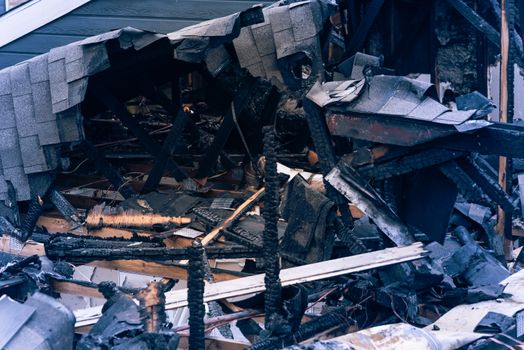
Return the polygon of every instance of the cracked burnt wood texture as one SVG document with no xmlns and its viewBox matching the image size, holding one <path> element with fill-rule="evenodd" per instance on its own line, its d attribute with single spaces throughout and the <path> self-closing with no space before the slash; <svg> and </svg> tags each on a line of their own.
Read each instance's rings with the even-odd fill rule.
<svg viewBox="0 0 524 350">
<path fill-rule="evenodd" d="M 256 4 L 270 5 L 271 1 L 232 0 L 184 0 L 174 1 L 152 0 L 145 1 L 139 0 L 93 0 L 60 18 L 36 30 L 31 33 L 0 48 L 0 69 L 4 68 L 48 51 L 52 48 L 65 45 L 93 35 L 128 26 L 161 33 L 168 33 L 206 20 L 224 16 L 247 9 Z"/>
</svg>

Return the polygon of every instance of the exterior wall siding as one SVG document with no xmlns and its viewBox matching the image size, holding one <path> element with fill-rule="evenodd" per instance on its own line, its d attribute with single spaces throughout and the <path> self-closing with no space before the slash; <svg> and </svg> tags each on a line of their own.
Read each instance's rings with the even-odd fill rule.
<svg viewBox="0 0 524 350">
<path fill-rule="evenodd" d="M 0 69 L 17 63 L 48 51 L 52 48 L 68 44 L 86 37 L 128 26 L 161 33 L 168 33 L 205 20 L 223 16 L 246 9 L 257 4 L 270 4 L 272 1 L 230 0 L 93 0 L 85 5 L 21 38 L 10 43 L 0 48 Z"/>
</svg>

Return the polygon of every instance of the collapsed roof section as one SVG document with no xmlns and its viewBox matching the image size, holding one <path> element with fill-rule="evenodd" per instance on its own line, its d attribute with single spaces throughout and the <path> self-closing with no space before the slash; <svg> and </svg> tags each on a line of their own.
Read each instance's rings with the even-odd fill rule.
<svg viewBox="0 0 524 350">
<path fill-rule="evenodd" d="M 165 36 L 130 28 L 125 28 L 93 37 L 61 47 L 56 48 L 47 53 L 0 71 L 0 200 L 7 200 L 10 184 L 14 190 L 18 201 L 28 200 L 35 195 L 42 195 L 35 177 L 58 167 L 60 155 L 58 147 L 62 144 L 80 141 L 84 138 L 80 104 L 84 99 L 87 88 L 88 77 L 105 70 L 111 66 L 106 44 L 112 40 L 122 49 L 140 50 Z"/>
<path fill-rule="evenodd" d="M 304 82 L 308 85 L 322 74 L 322 57 L 320 41 L 318 36 L 329 16 L 335 8 L 329 0 L 313 0 L 297 2 L 281 1 L 265 8 L 256 7 L 243 12 L 194 25 L 167 35 L 175 46 L 175 58 L 194 63 L 204 62 L 212 75 L 217 75 L 232 59 L 224 44 L 232 42 L 234 51 L 241 67 L 246 69 L 254 76 L 268 80 L 280 88 L 288 87 L 294 89 L 300 88 Z M 298 62 L 309 68 L 307 72 L 300 71 L 300 67 L 294 65 Z"/>
<path fill-rule="evenodd" d="M 111 67 L 112 63 L 107 44 L 115 41 L 117 48 L 138 51 L 167 36 L 127 27 L 53 49 L 49 52 L 0 71 L 0 200 L 6 200 L 11 187 L 16 195 L 16 200 L 23 201 L 44 193 L 51 181 L 47 172 L 58 169 L 60 160 L 59 145 L 83 140 L 84 134 L 80 104 L 84 101 L 88 87 L 88 78 Z M 236 60 L 224 44 L 232 45 L 241 67 L 247 68 L 252 75 L 266 79 L 281 87 L 300 88 L 300 82 L 309 78 L 315 80 L 322 70 L 321 52 L 318 35 L 328 17 L 330 9 L 328 0 L 312 0 L 288 4 L 282 1 L 266 8 L 255 7 L 246 11 L 194 25 L 168 35 L 174 48 L 174 58 L 179 61 L 203 64 L 214 77 L 230 63 Z M 303 62 L 304 58 L 312 68 L 305 78 L 300 71 L 297 76 L 293 74 L 293 62 Z M 42 179 L 48 185 L 42 186 Z"/>
</svg>

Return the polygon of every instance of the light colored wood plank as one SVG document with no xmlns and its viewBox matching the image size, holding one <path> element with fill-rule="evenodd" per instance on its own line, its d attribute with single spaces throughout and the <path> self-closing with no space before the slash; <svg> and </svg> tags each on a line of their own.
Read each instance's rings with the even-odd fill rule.
<svg viewBox="0 0 524 350">
<path fill-rule="evenodd" d="M 280 275 L 282 286 L 286 286 L 308 282 L 367 270 L 422 258 L 426 253 L 421 243 L 416 243 L 403 247 L 390 248 L 378 251 L 311 264 L 281 270 Z M 246 295 L 265 291 L 264 280 L 264 273 L 252 276 L 245 277 L 230 281 L 206 284 L 204 295 L 204 302 Z M 76 328 L 96 323 L 101 314 L 101 307 L 96 307 L 75 311 L 76 321 Z M 187 288 L 166 293 L 166 310 L 174 309 L 187 306 Z"/>
</svg>

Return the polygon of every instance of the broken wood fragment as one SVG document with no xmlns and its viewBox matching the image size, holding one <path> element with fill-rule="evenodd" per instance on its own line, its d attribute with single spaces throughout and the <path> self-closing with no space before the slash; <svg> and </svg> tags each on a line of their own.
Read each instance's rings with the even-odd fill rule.
<svg viewBox="0 0 524 350">
<path fill-rule="evenodd" d="M 191 223 L 191 218 L 185 217 L 164 216 L 159 214 L 149 213 L 144 213 L 134 210 L 123 210 L 105 206 L 105 204 L 100 204 L 102 205 L 95 206 L 89 213 L 86 219 L 86 225 L 88 229 L 96 229 L 104 227 L 122 228 L 127 227 L 142 228 L 151 227 L 154 225 L 167 225 L 171 224 L 180 225 Z"/>
</svg>

